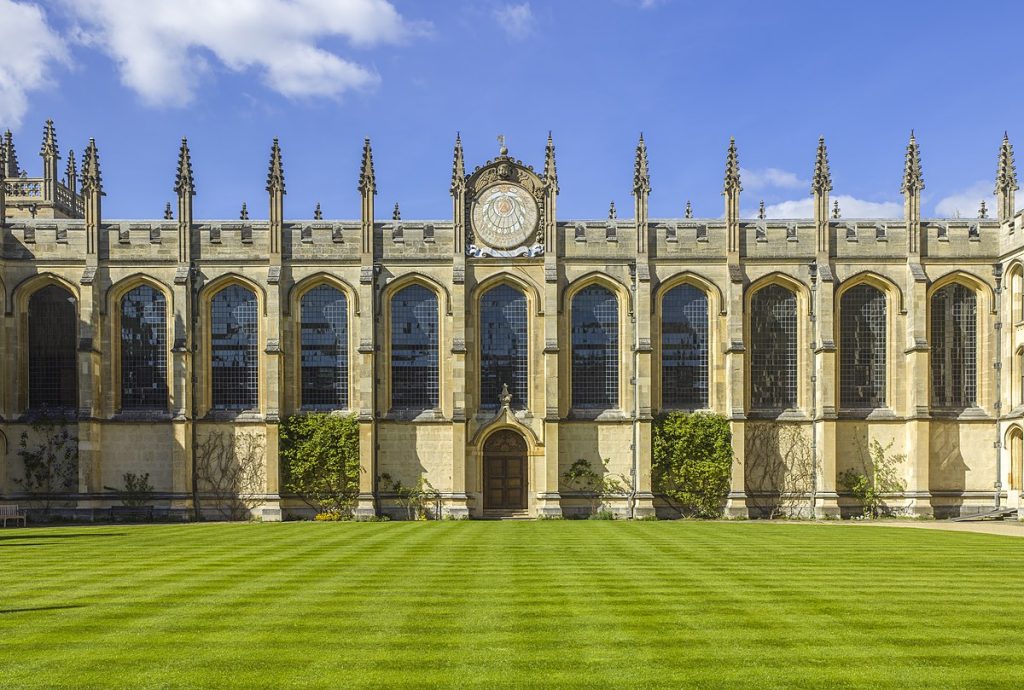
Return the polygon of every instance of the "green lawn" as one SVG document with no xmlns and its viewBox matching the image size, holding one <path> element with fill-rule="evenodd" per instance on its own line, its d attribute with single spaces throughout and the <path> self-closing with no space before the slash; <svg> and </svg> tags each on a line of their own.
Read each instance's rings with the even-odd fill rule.
<svg viewBox="0 0 1024 690">
<path fill-rule="evenodd" d="M 669 522 L 540 521 L 510 522 L 213 524 L 10 529 L 0 532 L 0 686 L 176 687 L 405 686 L 725 686 L 951 686 L 1020 687 L 1024 661 L 1020 616 L 1024 587 L 1024 540 L 986 535 L 844 525 Z"/>
</svg>

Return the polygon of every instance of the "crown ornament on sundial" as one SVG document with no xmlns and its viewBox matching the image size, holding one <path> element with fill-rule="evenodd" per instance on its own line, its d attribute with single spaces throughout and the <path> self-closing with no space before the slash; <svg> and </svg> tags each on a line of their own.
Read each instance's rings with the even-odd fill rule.
<svg viewBox="0 0 1024 690">
<path fill-rule="evenodd" d="M 508 156 L 508 149 L 506 143 L 505 134 L 500 134 L 496 137 L 499 144 L 499 156 Z"/>
</svg>

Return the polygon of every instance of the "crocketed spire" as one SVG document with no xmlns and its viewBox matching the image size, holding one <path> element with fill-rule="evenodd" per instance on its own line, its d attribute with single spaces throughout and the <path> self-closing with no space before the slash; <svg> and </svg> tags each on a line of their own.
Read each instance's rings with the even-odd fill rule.
<svg viewBox="0 0 1024 690">
<path fill-rule="evenodd" d="M 641 132 L 636 149 L 634 171 L 634 194 L 649 194 L 651 190 L 647 150 L 645 142 Z"/>
<path fill-rule="evenodd" d="M 1008 135 L 1005 131 L 1000 149 L 997 170 L 995 193 L 1010 191 L 1016 191 L 1019 189 L 1016 172 L 1013 149 L 1012 145 L 1008 139 Z"/>
<path fill-rule="evenodd" d="M 272 145 L 271 154 L 268 173 L 266 192 L 279 192 L 282 194 L 286 193 L 281 152 L 278 138 L 274 137 Z"/>
<path fill-rule="evenodd" d="M 66 166 L 66 179 L 69 184 L 77 179 L 77 166 L 73 149 L 69 149 L 68 154 L 68 158 Z"/>
<path fill-rule="evenodd" d="M 40 152 L 40 156 L 47 157 L 59 158 L 59 153 L 53 120 L 48 118 L 44 126 L 43 138 Z"/>
<path fill-rule="evenodd" d="M 370 139 L 365 137 L 362 154 L 362 158 L 358 189 L 363 194 L 369 193 L 375 195 L 377 193 L 375 181 L 375 177 Z"/>
<path fill-rule="evenodd" d="M 457 131 L 453 154 L 453 165 L 450 191 L 453 195 L 465 187 L 465 167 L 463 149 L 460 135 Z M 371 161 L 371 174 L 372 172 L 372 159 Z"/>
<path fill-rule="evenodd" d="M 822 194 L 833 190 L 827 151 L 824 136 L 819 137 L 819 138 L 811 189 L 811 194 Z"/>
<path fill-rule="evenodd" d="M 83 193 L 89 193 L 96 191 L 103 193 L 98 150 L 94 139 L 90 138 L 89 143 L 84 154 L 81 181 L 81 188 Z"/>
<path fill-rule="evenodd" d="M 177 170 L 173 191 L 180 195 L 185 194 L 191 196 L 195 196 L 195 190 L 193 172 L 187 140 L 184 136 L 181 141 Z"/>
<path fill-rule="evenodd" d="M 2 172 L 5 177 L 18 177 L 20 173 L 20 168 L 18 163 L 11 130 L 8 129 L 5 133 L 3 139 L 3 145 L 5 156 L 5 168 Z"/>
<path fill-rule="evenodd" d="M 545 152 L 544 175 L 544 179 L 556 194 L 559 190 L 555 154 L 555 148 L 551 132 L 549 129 Z"/>
<path fill-rule="evenodd" d="M 735 139 L 731 136 L 727 157 L 727 161 L 725 171 L 723 191 L 722 194 L 725 195 L 735 192 L 742 191 L 737 150 L 735 143 Z"/>
<path fill-rule="evenodd" d="M 917 193 L 925 187 L 922 174 L 919 148 L 912 129 L 907 147 L 905 158 L 905 167 L 901 189 L 901 193 Z"/>
</svg>

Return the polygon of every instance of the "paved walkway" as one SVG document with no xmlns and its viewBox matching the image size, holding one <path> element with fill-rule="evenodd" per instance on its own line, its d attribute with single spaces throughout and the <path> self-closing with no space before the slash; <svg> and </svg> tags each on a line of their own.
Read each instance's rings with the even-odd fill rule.
<svg viewBox="0 0 1024 690">
<path fill-rule="evenodd" d="M 877 521 L 849 521 L 835 522 L 821 521 L 821 524 L 827 524 L 849 526 L 855 525 L 868 526 L 902 527 L 909 528 L 971 532 L 1018 537 L 1024 537 L 1024 523 L 1014 520 L 996 521 L 992 520 L 963 522 L 954 522 L 947 520 L 879 520 Z"/>
</svg>

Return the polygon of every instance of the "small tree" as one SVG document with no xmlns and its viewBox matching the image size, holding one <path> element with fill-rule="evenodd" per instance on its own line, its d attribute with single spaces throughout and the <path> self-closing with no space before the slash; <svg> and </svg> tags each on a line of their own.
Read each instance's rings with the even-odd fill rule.
<svg viewBox="0 0 1024 690">
<path fill-rule="evenodd" d="M 282 423 L 280 429 L 280 455 L 286 490 L 295 494 L 320 512 L 350 513 L 358 497 L 360 468 L 359 453 L 359 430 L 356 415 L 340 416 L 322 413 L 289 416 Z"/>
<path fill-rule="evenodd" d="M 230 520 L 243 520 L 251 517 L 251 511 L 263 502 L 265 491 L 265 439 L 255 432 L 244 432 L 233 434 L 215 430 L 206 434 L 202 442 L 198 444 L 194 457 L 197 485 L 201 491 L 212 496 L 217 509 L 222 518 Z"/>
<path fill-rule="evenodd" d="M 54 494 L 66 492 L 74 486 L 78 471 L 78 438 L 71 430 L 75 427 L 63 418 L 41 416 L 32 423 L 30 429 L 22 431 L 20 436 L 18 454 L 22 461 L 24 472 L 23 477 L 12 480 L 26 492 L 38 496 L 43 504 L 44 511 L 49 512 Z"/>
<path fill-rule="evenodd" d="M 149 482 L 149 473 L 139 475 L 130 472 L 123 474 L 123 489 L 104 486 L 104 489 L 115 492 L 124 506 L 135 508 L 143 507 L 149 502 L 153 487 Z"/>
<path fill-rule="evenodd" d="M 590 461 L 581 458 L 576 460 L 562 476 L 567 488 L 585 493 L 590 500 L 591 514 L 596 515 L 602 512 L 602 505 L 605 498 L 612 497 L 626 497 L 632 492 L 633 486 L 632 481 L 623 474 L 610 474 L 607 468 L 608 460 L 604 459 L 601 463 L 601 471 L 595 470 Z"/>
<path fill-rule="evenodd" d="M 422 473 L 414 486 L 404 486 L 401 481 L 394 480 L 389 473 L 384 473 L 378 476 L 379 485 L 383 490 L 396 494 L 399 504 L 405 509 L 408 520 L 430 520 L 432 509 L 434 519 L 440 519 L 441 515 L 440 500 L 440 493 Z"/>
<path fill-rule="evenodd" d="M 865 513 L 872 518 L 894 514 L 894 510 L 885 503 L 885 496 L 905 491 L 905 482 L 898 473 L 907 456 L 900 454 L 889 454 L 893 441 L 884 446 L 877 440 L 872 440 L 869 445 L 869 457 L 862 472 L 848 469 L 839 475 L 840 482 L 861 504 Z"/>
<path fill-rule="evenodd" d="M 669 413 L 658 418 L 654 424 L 652 444 L 652 477 L 654 489 L 676 504 L 683 514 L 704 518 L 716 518 L 721 516 L 729 487 L 733 452 L 728 421 L 724 416 L 708 413 Z"/>
</svg>

